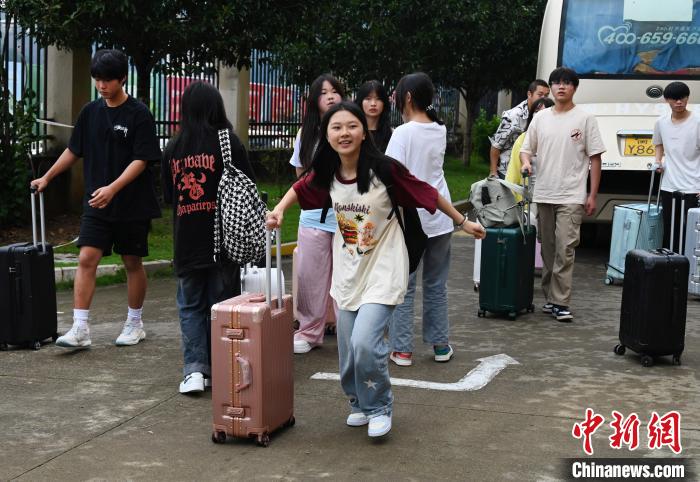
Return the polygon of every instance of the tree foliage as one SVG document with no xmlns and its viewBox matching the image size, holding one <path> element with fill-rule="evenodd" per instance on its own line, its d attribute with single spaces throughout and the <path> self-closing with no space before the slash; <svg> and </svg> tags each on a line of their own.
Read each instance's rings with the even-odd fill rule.
<svg viewBox="0 0 700 482">
<path fill-rule="evenodd" d="M 442 0 L 438 2 L 426 2 L 418 0 L 389 0 L 382 2 L 367 0 L 337 0 L 331 8 L 322 8 L 320 2 L 308 1 L 300 12 L 302 28 L 295 31 L 292 40 L 273 45 L 277 61 L 298 80 L 308 82 L 323 71 L 331 71 L 353 86 L 372 76 L 393 85 L 403 74 L 419 70 L 427 72 L 437 84 L 458 89 L 466 100 L 468 113 L 463 158 L 468 164 L 471 147 L 471 128 L 476 117 L 478 102 L 488 91 L 521 88 L 534 78 L 541 22 L 546 0 Z"/>
<path fill-rule="evenodd" d="M 191 73 L 201 71 L 205 65 L 218 59 L 228 65 L 242 66 L 249 62 L 251 48 L 264 47 L 293 24 L 294 12 L 301 2 L 276 0 L 124 0 L 109 3 L 101 0 L 7 0 L 7 8 L 42 45 L 53 45 L 63 49 L 88 49 L 94 46 L 122 49 L 131 59 L 138 74 L 137 95 L 148 104 L 150 75 L 154 68 L 172 72 Z M 165 65 L 159 65 L 165 59 Z"/>
</svg>

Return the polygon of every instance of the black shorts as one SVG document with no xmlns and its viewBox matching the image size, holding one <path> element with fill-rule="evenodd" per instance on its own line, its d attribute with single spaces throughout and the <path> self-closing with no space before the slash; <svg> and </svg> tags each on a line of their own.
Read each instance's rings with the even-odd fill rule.
<svg viewBox="0 0 700 482">
<path fill-rule="evenodd" d="M 88 246 L 102 249 L 104 256 L 109 256 L 114 248 L 115 253 L 122 255 L 131 255 L 143 257 L 148 256 L 148 234 L 150 230 L 151 223 L 150 219 L 121 222 L 108 221 L 94 216 L 82 216 L 77 247 Z"/>
</svg>

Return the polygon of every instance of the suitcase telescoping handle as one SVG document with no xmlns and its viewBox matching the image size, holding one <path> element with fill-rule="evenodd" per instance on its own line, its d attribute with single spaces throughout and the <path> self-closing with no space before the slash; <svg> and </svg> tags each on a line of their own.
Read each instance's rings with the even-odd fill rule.
<svg viewBox="0 0 700 482">
<path fill-rule="evenodd" d="M 269 306 L 272 307 L 272 302 L 271 293 L 272 289 L 271 270 L 271 239 L 274 233 L 276 241 L 276 266 L 278 294 L 278 309 L 282 309 L 283 288 L 282 283 L 281 247 L 281 230 L 279 228 L 273 231 L 266 230 L 266 264 L 265 297 Z"/>
<path fill-rule="evenodd" d="M 681 199 L 680 217 L 679 244 L 679 252 L 683 253 L 685 218 L 685 197 L 683 192 L 679 191 L 672 192 L 672 206 L 671 221 L 670 244 L 669 249 L 673 252 L 674 245 L 675 223 L 676 200 L 679 196 Z"/>
<path fill-rule="evenodd" d="M 527 216 L 525 216 L 527 229 L 529 232 L 530 225 L 531 203 L 531 199 L 529 198 L 533 193 L 528 194 L 531 177 L 527 170 L 523 169 L 521 173 L 522 181 L 522 185 L 524 192 L 523 198 L 527 205 Z"/>
<path fill-rule="evenodd" d="M 651 206 L 651 200 L 653 191 L 653 187 L 655 178 L 656 170 L 654 166 L 652 166 L 651 173 L 651 177 L 647 203 L 649 209 Z M 660 175 L 659 185 L 658 187 L 656 203 L 657 211 L 660 203 L 660 197 L 661 185 L 663 178 L 663 171 Z"/>
<path fill-rule="evenodd" d="M 46 252 L 45 220 L 43 192 L 39 192 L 35 186 L 31 186 L 30 191 L 32 223 L 33 244 L 36 248 L 38 244 L 37 239 L 36 207 L 35 197 L 38 195 L 39 199 L 40 213 L 40 225 L 42 252 Z"/>
</svg>

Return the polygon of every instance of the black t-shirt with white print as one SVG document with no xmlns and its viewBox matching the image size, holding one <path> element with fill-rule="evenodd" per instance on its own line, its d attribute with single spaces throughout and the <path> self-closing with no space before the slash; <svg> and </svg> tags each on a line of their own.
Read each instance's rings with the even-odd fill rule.
<svg viewBox="0 0 700 482">
<path fill-rule="evenodd" d="M 97 217 L 110 221 L 121 221 L 144 220 L 160 217 L 161 213 L 157 200 L 153 177 L 148 167 L 139 176 L 115 195 L 109 205 L 102 209 L 91 208 L 88 203 L 92 193 L 97 189 L 108 185 L 118 178 L 132 161 L 141 160 L 150 163 L 160 159 L 161 153 L 156 133 L 153 116 L 145 105 L 129 95 L 127 101 L 116 107 L 109 107 L 103 99 L 93 101 L 84 106 L 80 113 L 68 145 L 71 152 L 85 160 L 83 164 L 85 191 L 83 202 L 83 211 L 85 215 Z"/>
<path fill-rule="evenodd" d="M 214 265 L 214 224 L 218 187 L 223 171 L 223 161 L 217 132 L 211 131 L 200 140 L 196 148 L 184 149 L 177 148 L 173 153 L 170 144 L 164 151 L 162 166 L 163 193 L 165 201 L 173 205 L 174 266 L 177 275 L 182 276 L 194 270 L 207 268 Z M 245 149 L 236 135 L 230 131 L 231 152 L 233 165 L 255 182 L 255 179 Z"/>
</svg>

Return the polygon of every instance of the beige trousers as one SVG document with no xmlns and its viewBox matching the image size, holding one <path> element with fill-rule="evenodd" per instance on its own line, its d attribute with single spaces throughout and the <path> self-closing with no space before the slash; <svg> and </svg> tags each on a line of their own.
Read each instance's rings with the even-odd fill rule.
<svg viewBox="0 0 700 482">
<path fill-rule="evenodd" d="M 538 234 L 542 245 L 541 250 L 543 263 L 542 276 L 542 287 L 546 301 L 553 304 L 568 307 L 570 302 L 575 254 L 575 249 L 578 245 L 580 240 L 580 229 L 584 211 L 583 204 L 555 204 L 537 203 Z"/>
</svg>

